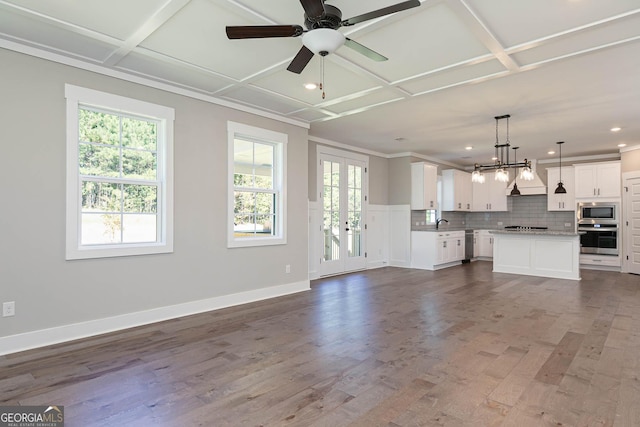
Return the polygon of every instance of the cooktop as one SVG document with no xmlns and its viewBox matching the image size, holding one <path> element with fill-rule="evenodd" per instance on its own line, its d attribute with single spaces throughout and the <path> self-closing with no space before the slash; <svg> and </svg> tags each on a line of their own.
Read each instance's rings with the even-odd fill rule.
<svg viewBox="0 0 640 427">
<path fill-rule="evenodd" d="M 505 226 L 504 229 L 507 230 L 547 230 L 548 228 L 549 227 L 537 226 L 526 226 L 512 225 L 510 226 Z"/>
</svg>

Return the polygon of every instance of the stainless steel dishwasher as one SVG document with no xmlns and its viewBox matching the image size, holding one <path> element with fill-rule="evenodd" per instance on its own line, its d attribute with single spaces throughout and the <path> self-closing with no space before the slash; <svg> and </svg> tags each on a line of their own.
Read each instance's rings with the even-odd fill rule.
<svg viewBox="0 0 640 427">
<path fill-rule="evenodd" d="M 474 255 L 474 230 L 467 229 L 465 232 L 465 256 L 462 262 L 465 263 L 469 263 Z"/>
</svg>

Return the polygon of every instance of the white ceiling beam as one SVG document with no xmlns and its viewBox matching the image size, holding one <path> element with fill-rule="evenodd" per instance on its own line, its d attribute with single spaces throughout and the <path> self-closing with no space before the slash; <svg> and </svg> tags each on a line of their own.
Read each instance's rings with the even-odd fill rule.
<svg viewBox="0 0 640 427">
<path fill-rule="evenodd" d="M 136 31 L 117 49 L 103 61 L 105 66 L 114 66 L 118 63 L 141 43 L 169 20 L 192 0 L 168 0 L 165 4 L 156 11 L 150 18 L 140 25 Z"/>
<path fill-rule="evenodd" d="M 445 4 L 462 20 L 465 25 L 472 33 L 495 57 L 506 68 L 510 71 L 515 72 L 520 70 L 519 66 L 509 55 L 506 50 L 483 21 L 479 17 L 464 0 L 450 0 Z"/>
</svg>

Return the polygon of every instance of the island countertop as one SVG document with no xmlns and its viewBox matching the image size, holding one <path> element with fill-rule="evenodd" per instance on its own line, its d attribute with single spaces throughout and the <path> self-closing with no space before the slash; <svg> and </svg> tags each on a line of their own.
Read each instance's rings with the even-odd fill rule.
<svg viewBox="0 0 640 427">
<path fill-rule="evenodd" d="M 535 235 L 560 236 L 578 236 L 586 233 L 585 232 L 565 231 L 545 230 L 523 229 L 518 229 L 516 230 L 490 230 L 489 233 L 494 234 L 507 234 L 512 235 L 512 234 Z"/>
</svg>

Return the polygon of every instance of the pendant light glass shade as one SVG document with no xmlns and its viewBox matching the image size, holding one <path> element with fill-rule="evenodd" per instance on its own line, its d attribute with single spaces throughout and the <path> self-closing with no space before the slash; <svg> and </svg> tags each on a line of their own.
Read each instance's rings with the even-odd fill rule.
<svg viewBox="0 0 640 427">
<path fill-rule="evenodd" d="M 530 181 L 534 179 L 534 175 L 530 167 L 529 166 L 525 166 L 521 172 L 520 177 L 522 179 L 526 181 Z M 525 158 L 525 162 L 526 164 L 526 160 Z"/>
<path fill-rule="evenodd" d="M 495 180 L 501 182 L 508 182 L 509 178 L 509 176 L 508 171 L 503 168 L 501 168 L 496 170 L 495 175 Z"/>
<path fill-rule="evenodd" d="M 476 170 L 474 170 L 471 175 L 472 182 L 477 183 L 484 183 L 485 181 L 485 177 L 480 171 Z"/>
<path fill-rule="evenodd" d="M 566 190 L 563 185 L 561 172 L 562 170 L 562 165 L 561 148 L 564 141 L 557 142 L 558 146 L 559 145 L 559 180 L 557 187 L 554 192 L 556 194 L 566 194 Z"/>
</svg>

